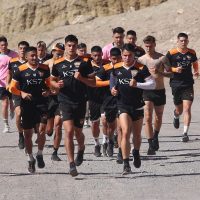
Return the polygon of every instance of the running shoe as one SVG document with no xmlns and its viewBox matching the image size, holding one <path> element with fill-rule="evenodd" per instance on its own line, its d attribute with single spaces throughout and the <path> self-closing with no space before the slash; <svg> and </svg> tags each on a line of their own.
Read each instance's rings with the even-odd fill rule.
<svg viewBox="0 0 200 200">
<path fill-rule="evenodd" d="M 94 149 L 94 154 L 96 157 L 100 157 L 101 155 L 101 146 L 100 145 L 96 145 Z"/>
<path fill-rule="evenodd" d="M 43 159 L 43 155 L 38 155 L 36 156 L 38 168 L 44 168 L 45 167 L 45 163 Z"/>
</svg>

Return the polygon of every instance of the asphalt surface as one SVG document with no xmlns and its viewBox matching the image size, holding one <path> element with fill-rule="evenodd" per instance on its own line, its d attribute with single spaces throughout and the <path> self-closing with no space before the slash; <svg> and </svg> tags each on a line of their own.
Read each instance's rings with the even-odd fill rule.
<svg viewBox="0 0 200 200">
<path fill-rule="evenodd" d="M 163 120 L 163 125 L 160 134 L 160 148 L 155 156 L 147 156 L 147 140 L 145 139 L 144 128 L 142 132 L 143 138 L 141 149 L 142 165 L 139 169 L 134 168 L 131 160 L 131 165 L 133 173 L 126 176 L 121 176 L 123 166 L 116 163 L 117 148 L 112 158 L 104 157 L 96 158 L 93 154 L 94 145 L 90 129 L 85 127 L 84 131 L 86 138 L 86 147 L 84 161 L 82 165 L 78 168 L 79 174 L 76 178 L 72 178 L 68 173 L 69 168 L 62 139 L 59 154 L 62 160 L 59 162 L 51 161 L 52 145 L 53 137 L 47 137 L 44 153 L 44 159 L 47 166 L 43 169 L 36 168 L 36 173 L 32 175 L 27 172 L 27 158 L 23 150 L 19 150 L 17 145 L 18 141 L 18 135 L 14 124 L 14 120 L 11 121 L 11 133 L 4 134 L 0 131 L 0 200 L 39 200 L 54 200 L 65 199 L 70 200 L 85 199 L 90 200 L 104 199 L 127 200 L 132 199 L 152 200 L 156 199 L 160 200 L 189 199 L 196 200 L 200 199 L 200 118 L 200 80 L 197 80 L 195 87 L 195 98 L 192 110 L 192 119 L 191 126 L 189 130 L 190 141 L 187 143 L 181 143 L 181 136 L 183 129 L 183 123 L 177 131 L 172 124 L 174 108 L 170 89 L 167 82 L 167 102 L 164 113 Z M 34 144 L 34 153 L 37 153 L 37 146 Z M 3 124 L 1 120 L 0 129 L 3 130 Z M 37 138 L 34 134 L 33 141 Z"/>
</svg>

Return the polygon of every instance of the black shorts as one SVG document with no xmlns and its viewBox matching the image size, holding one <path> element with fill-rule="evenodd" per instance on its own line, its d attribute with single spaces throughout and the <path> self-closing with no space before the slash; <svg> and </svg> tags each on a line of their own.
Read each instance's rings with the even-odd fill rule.
<svg viewBox="0 0 200 200">
<path fill-rule="evenodd" d="M 47 103 L 36 103 L 32 101 L 26 100 L 22 100 L 21 103 L 21 109 L 22 125 L 23 129 L 30 129 L 34 128 L 36 124 L 41 123 L 45 124 L 47 123 L 47 119 L 48 105 Z"/>
<path fill-rule="evenodd" d="M 7 90 L 5 89 L 7 88 L 1 87 L 0 88 L 0 99 L 1 101 L 4 97 L 8 97 L 10 100 L 12 98 L 12 94 Z"/>
<path fill-rule="evenodd" d="M 15 108 L 19 106 L 21 106 L 21 96 L 16 95 L 12 95 L 12 97 L 14 108 Z"/>
<path fill-rule="evenodd" d="M 144 118 L 144 111 L 143 109 L 139 110 L 137 110 L 130 106 L 125 106 L 122 105 L 118 106 L 118 113 L 119 117 L 121 115 L 119 114 L 126 113 L 131 117 L 132 121 L 136 121 L 140 119 Z"/>
<path fill-rule="evenodd" d="M 114 97 L 109 97 L 105 99 L 102 106 L 101 113 L 104 114 L 105 114 L 106 120 L 109 123 L 115 122 L 114 121 L 117 117 L 117 113 L 118 111 L 117 106 L 117 102 L 115 97 L 113 98 Z"/>
<path fill-rule="evenodd" d="M 182 104 L 183 100 L 186 100 L 193 101 L 194 97 L 194 90 L 192 85 L 191 87 L 183 88 L 172 88 L 172 92 L 174 103 L 175 105 L 179 105 Z"/>
<path fill-rule="evenodd" d="M 78 128 L 83 128 L 85 115 L 86 111 L 86 102 L 81 102 L 83 103 L 71 105 L 66 102 L 60 102 L 59 106 L 60 110 L 60 114 L 61 114 L 62 121 L 71 120 L 75 121 L 74 122 L 74 126 Z"/>
<path fill-rule="evenodd" d="M 143 93 L 143 97 L 144 101 L 148 101 L 153 102 L 155 106 L 159 106 L 167 104 L 166 103 L 166 98 L 165 89 L 161 89 L 159 90 L 144 90 Z"/>
<path fill-rule="evenodd" d="M 92 121 L 96 121 L 100 119 L 101 115 L 102 111 L 103 113 L 102 109 L 102 105 L 97 103 L 93 101 L 89 101 L 89 105 L 90 119 Z"/>
<path fill-rule="evenodd" d="M 55 98 L 51 96 L 49 96 L 48 99 L 48 119 L 54 118 L 54 117 L 58 115 L 60 116 L 60 113 L 59 104 L 56 97 Z"/>
</svg>

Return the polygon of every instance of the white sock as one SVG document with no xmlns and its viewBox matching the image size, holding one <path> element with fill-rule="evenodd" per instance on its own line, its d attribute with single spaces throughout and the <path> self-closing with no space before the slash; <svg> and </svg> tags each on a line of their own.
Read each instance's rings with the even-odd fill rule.
<svg viewBox="0 0 200 200">
<path fill-rule="evenodd" d="M 107 135 L 103 134 L 103 139 L 102 144 L 108 143 L 107 142 Z"/>
<path fill-rule="evenodd" d="M 43 150 L 40 150 L 38 149 L 37 155 L 42 155 L 43 154 Z"/>
<path fill-rule="evenodd" d="M 33 154 L 28 154 L 28 161 L 34 161 L 34 159 Z"/>
<path fill-rule="evenodd" d="M 97 138 L 94 138 L 95 147 L 96 146 L 100 145 L 100 144 L 98 136 Z"/>
<path fill-rule="evenodd" d="M 8 123 L 8 119 L 3 119 L 4 123 L 5 126 L 9 126 Z"/>
<path fill-rule="evenodd" d="M 187 133 L 188 133 L 189 127 L 190 126 L 185 126 L 184 124 L 184 131 L 182 132 Z"/>
<path fill-rule="evenodd" d="M 114 131 L 114 132 L 115 137 L 116 136 L 118 135 L 117 130 Z"/>
</svg>

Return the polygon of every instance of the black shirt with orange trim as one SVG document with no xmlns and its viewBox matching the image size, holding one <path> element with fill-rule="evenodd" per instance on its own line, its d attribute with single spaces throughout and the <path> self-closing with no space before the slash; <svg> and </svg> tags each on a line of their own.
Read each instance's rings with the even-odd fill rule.
<svg viewBox="0 0 200 200">
<path fill-rule="evenodd" d="M 46 101 L 46 97 L 44 97 L 42 96 L 42 92 L 47 89 L 48 89 L 49 86 L 50 72 L 48 65 L 38 64 L 38 68 L 34 69 L 29 68 L 27 64 L 25 64 L 20 66 L 19 66 L 18 70 L 15 73 L 13 77 L 13 80 L 17 81 L 19 85 L 21 91 L 23 91 L 32 95 L 32 101 L 41 102 L 42 102 Z"/>
<path fill-rule="evenodd" d="M 59 78 L 59 79 L 64 81 L 64 87 L 60 89 L 60 91 L 58 95 L 58 98 L 59 102 L 65 102 L 69 104 L 78 104 L 87 100 L 87 87 L 85 84 L 78 80 L 74 78 L 75 71 L 76 72 L 80 72 L 80 74 L 84 77 L 86 77 L 93 72 L 92 66 L 88 62 L 84 62 L 82 58 L 78 57 L 71 61 L 67 60 L 63 57 L 56 61 L 53 66 L 52 71 L 52 76 Z"/>
<path fill-rule="evenodd" d="M 25 61 L 20 60 L 18 57 L 16 58 L 11 59 L 9 63 L 8 68 L 12 73 L 12 75 L 16 72 L 19 66 L 24 64 L 25 63 L 27 62 Z"/>
<path fill-rule="evenodd" d="M 144 103 L 142 95 L 143 95 L 143 90 L 136 87 L 130 87 L 129 82 L 130 84 L 130 80 L 133 78 L 133 74 L 134 74 L 134 78 L 137 82 L 144 83 L 146 78 L 150 76 L 152 74 L 150 74 L 148 69 L 146 66 L 136 63 L 136 64 L 129 68 L 125 68 L 123 65 L 123 64 L 119 67 L 115 69 L 115 75 L 117 79 L 117 89 L 119 93 L 117 97 L 117 105 L 120 106 L 130 106 L 134 109 L 136 109 L 140 108 L 144 106 Z"/>
<path fill-rule="evenodd" d="M 170 86 L 174 88 L 191 87 L 194 83 L 192 71 L 192 64 L 196 62 L 197 60 L 196 52 L 193 50 L 188 48 L 186 52 L 182 53 L 177 49 L 179 48 L 175 48 L 169 51 L 168 52 L 166 56 L 168 59 L 172 68 L 182 67 L 183 68 L 182 73 L 178 73 L 174 72 L 173 75 L 173 76 L 170 80 Z"/>
</svg>

